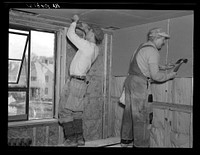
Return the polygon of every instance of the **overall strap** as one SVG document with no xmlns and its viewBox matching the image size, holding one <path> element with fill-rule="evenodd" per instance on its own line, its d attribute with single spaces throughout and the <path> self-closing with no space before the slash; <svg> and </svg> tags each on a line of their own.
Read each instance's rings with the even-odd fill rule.
<svg viewBox="0 0 200 155">
<path fill-rule="evenodd" d="M 141 44 L 136 51 L 133 57 L 132 58 L 131 63 L 130 61 L 129 72 L 128 70 L 129 75 L 136 75 L 142 77 L 144 79 L 148 80 L 148 76 L 147 78 L 141 71 L 137 63 L 136 58 L 138 53 L 142 48 L 147 47 L 151 47 L 156 48 L 152 45 L 150 45 L 146 44 L 148 45 Z"/>
</svg>

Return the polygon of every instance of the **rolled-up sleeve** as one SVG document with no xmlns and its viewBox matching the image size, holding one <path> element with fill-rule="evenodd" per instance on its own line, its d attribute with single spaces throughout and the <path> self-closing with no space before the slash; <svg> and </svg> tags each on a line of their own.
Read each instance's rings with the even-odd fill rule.
<svg viewBox="0 0 200 155">
<path fill-rule="evenodd" d="M 88 47 L 89 46 L 88 41 L 85 40 L 81 38 L 75 33 L 76 23 L 77 22 L 73 22 L 73 24 L 72 22 L 68 30 L 67 35 L 68 39 L 79 49 L 83 49 Z"/>
</svg>

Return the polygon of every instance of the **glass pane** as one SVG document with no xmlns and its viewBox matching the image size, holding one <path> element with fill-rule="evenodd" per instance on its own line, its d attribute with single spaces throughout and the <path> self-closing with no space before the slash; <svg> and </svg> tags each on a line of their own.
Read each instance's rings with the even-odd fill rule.
<svg viewBox="0 0 200 155">
<path fill-rule="evenodd" d="M 18 76 L 20 67 L 21 65 L 21 61 L 19 61 L 9 60 L 8 69 L 9 73 L 8 71 L 9 75 L 8 82 L 12 82 L 16 83 L 17 81 Z"/>
<path fill-rule="evenodd" d="M 27 37 L 28 36 L 22 35 L 21 35 L 9 33 L 9 59 L 22 59 L 23 54 L 24 50 Z"/>
<path fill-rule="evenodd" d="M 27 83 L 28 67 L 28 45 L 26 49 L 26 54 L 23 61 L 20 75 L 19 75 L 19 71 L 21 63 L 21 61 L 9 60 L 9 64 L 8 67 L 9 73 L 8 71 L 9 75 L 8 82 L 12 82 L 16 83 L 16 84 L 9 84 L 9 87 L 27 87 Z M 16 81 L 17 83 L 18 74 L 19 76 L 19 81 L 17 84 Z"/>
<path fill-rule="evenodd" d="M 53 95 L 54 89 L 53 91 L 54 81 L 54 39 L 55 37 L 53 33 L 41 32 L 35 31 L 31 31 L 31 58 L 30 79 L 30 85 L 29 94 L 30 106 L 29 110 L 30 114 L 29 119 L 35 119 L 52 118 L 53 116 Z"/>
<path fill-rule="evenodd" d="M 10 92 L 12 91 L 8 92 L 8 116 L 18 115 L 25 114 L 25 108 L 26 110 L 25 104 L 26 106 L 25 102 L 26 104 L 26 92 L 12 92 L 14 91 Z"/>
</svg>

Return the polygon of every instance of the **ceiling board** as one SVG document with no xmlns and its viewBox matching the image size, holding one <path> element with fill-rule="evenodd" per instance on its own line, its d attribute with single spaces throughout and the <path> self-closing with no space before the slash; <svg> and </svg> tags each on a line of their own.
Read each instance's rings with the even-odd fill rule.
<svg viewBox="0 0 200 155">
<path fill-rule="evenodd" d="M 103 27 L 114 26 L 112 27 L 117 27 L 121 28 L 128 27 L 132 26 L 133 23 L 138 23 L 142 20 L 146 20 L 144 21 L 149 22 L 146 19 L 132 16 L 128 15 L 125 15 L 115 11 L 104 11 L 96 10 L 98 11 L 88 13 L 84 15 L 81 16 L 81 19 L 84 21 L 88 22 L 92 21 L 94 23 L 98 25 L 102 25 Z"/>
<path fill-rule="evenodd" d="M 112 27 L 116 27 L 121 29 L 123 28 L 132 27 L 138 25 L 147 23 L 154 22 L 161 20 L 183 16 L 193 14 L 193 12 L 191 11 L 177 10 L 125 10 L 115 9 L 117 10 L 111 9 L 17 9 L 24 11 L 39 14 L 38 16 L 51 16 L 59 19 L 64 19 L 69 21 L 72 17 L 72 16 L 76 14 L 79 15 L 81 20 L 86 22 L 88 23 L 92 23 L 100 26 L 103 28 Z"/>
<path fill-rule="evenodd" d="M 146 18 L 148 19 L 154 17 L 152 18 L 156 17 L 161 16 L 168 14 L 173 14 L 178 12 L 182 12 L 182 11 L 166 10 L 121 10 L 120 12 L 125 14 L 130 15 L 135 17 Z"/>
</svg>

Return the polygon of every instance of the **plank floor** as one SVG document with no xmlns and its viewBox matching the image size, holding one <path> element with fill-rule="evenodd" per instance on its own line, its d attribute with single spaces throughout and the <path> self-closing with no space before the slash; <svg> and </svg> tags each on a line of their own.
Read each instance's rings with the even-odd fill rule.
<svg viewBox="0 0 200 155">
<path fill-rule="evenodd" d="M 120 141 L 120 137 L 112 137 L 104 139 L 103 139 L 91 141 L 86 141 L 84 146 L 77 146 L 80 147 L 121 147 Z M 62 146 L 66 147 L 62 144 L 58 146 Z M 132 148 L 132 146 L 128 146 L 128 148 Z"/>
<path fill-rule="evenodd" d="M 99 140 L 89 141 L 85 142 L 85 145 L 83 146 L 79 146 L 82 147 L 115 147 L 113 146 L 117 147 L 121 147 L 120 142 L 120 137 L 110 137 L 112 138 L 108 138 Z"/>
</svg>

